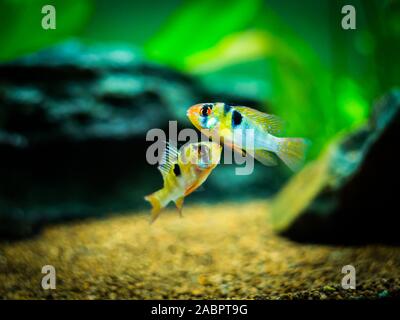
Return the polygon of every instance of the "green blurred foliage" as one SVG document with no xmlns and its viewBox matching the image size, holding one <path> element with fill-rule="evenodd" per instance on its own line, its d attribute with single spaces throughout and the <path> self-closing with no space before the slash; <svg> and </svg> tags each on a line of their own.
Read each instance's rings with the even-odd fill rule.
<svg viewBox="0 0 400 320">
<path fill-rule="evenodd" d="M 349 131 L 359 126 L 367 119 L 373 101 L 390 88 L 399 84 L 398 60 L 399 52 L 399 1 L 340 1 L 285 1 L 278 5 L 276 1 L 236 0 L 229 5 L 212 1 L 187 1 L 171 18 L 158 35 L 150 40 L 146 48 L 149 57 L 195 75 L 207 86 L 218 91 L 232 92 L 265 101 L 265 105 L 259 107 L 281 116 L 287 123 L 287 134 L 307 137 L 312 141 L 311 158 L 315 157 L 327 143 L 341 131 Z M 342 30 L 341 25 L 341 7 L 347 4 L 353 4 L 357 11 L 357 30 Z M 308 16 L 308 21 L 302 21 L 309 39 L 304 36 L 289 22 L 301 20 L 300 16 Z M 285 11 L 287 22 L 274 12 L 275 7 Z"/>
<path fill-rule="evenodd" d="M 92 16 L 85 27 L 79 35 L 82 40 L 93 42 L 122 42 L 131 43 L 140 48 L 152 37 L 158 32 L 168 18 L 181 4 L 182 0 L 120 0 L 116 1 L 108 0 L 96 0 Z"/>
<path fill-rule="evenodd" d="M 0 53 L 0 61 L 12 59 L 20 55 L 38 50 L 51 45 L 77 33 L 82 28 L 89 17 L 92 6 L 92 1 L 88 0 L 20 0 L 0 0 L 0 19 L 1 23 L 0 34 L 0 42 L 2 47 Z M 42 7 L 46 5 L 53 5 L 56 9 L 56 20 L 57 22 L 55 30 L 44 30 L 41 25 L 43 16 Z"/>
<path fill-rule="evenodd" d="M 180 67 L 184 66 L 186 58 L 214 45 L 223 37 L 231 33 L 242 29 L 249 25 L 256 14 L 261 7 L 262 0 L 232 0 L 228 4 L 222 1 L 206 0 L 201 1 L 185 1 L 181 7 L 171 16 L 167 25 L 160 33 L 150 40 L 147 46 L 147 51 L 152 58 Z"/>
</svg>

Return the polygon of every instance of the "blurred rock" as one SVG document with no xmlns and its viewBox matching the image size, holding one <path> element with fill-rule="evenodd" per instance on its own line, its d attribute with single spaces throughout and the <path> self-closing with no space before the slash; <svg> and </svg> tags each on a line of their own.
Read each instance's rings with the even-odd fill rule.
<svg viewBox="0 0 400 320">
<path fill-rule="evenodd" d="M 373 114 L 369 123 L 364 127 L 333 143 L 327 151 L 316 161 L 307 166 L 289 182 L 270 204 L 273 225 L 276 230 L 294 240 L 311 242 L 350 243 L 382 242 L 399 243 L 400 238 L 398 230 L 400 206 L 397 198 L 400 188 L 399 159 L 397 149 L 400 137 L 400 91 L 394 91 L 384 97 L 375 105 Z"/>
<path fill-rule="evenodd" d="M 153 128 L 160 128 L 168 132 L 168 120 L 178 120 L 179 128 L 193 128 L 186 118 L 186 109 L 194 103 L 216 100 L 254 105 L 255 101 L 233 100 L 207 91 L 193 79 L 178 72 L 147 62 L 132 48 L 120 45 L 86 47 L 76 42 L 71 42 L 0 66 L 0 154 L 2 159 L 0 169 L 0 237 L 29 235 L 45 223 L 81 218 L 148 207 L 142 197 L 162 186 L 161 176 L 155 167 L 148 164 L 145 159 L 146 149 L 152 143 L 145 140 L 146 132 Z M 207 183 L 207 198 L 227 199 L 269 195 L 277 191 L 287 177 L 287 171 L 277 169 L 260 171 L 258 176 L 249 178 L 238 188 L 226 189 L 226 180 L 235 178 L 233 168 L 214 173 Z M 204 191 L 190 197 L 195 200 L 204 200 Z"/>
</svg>

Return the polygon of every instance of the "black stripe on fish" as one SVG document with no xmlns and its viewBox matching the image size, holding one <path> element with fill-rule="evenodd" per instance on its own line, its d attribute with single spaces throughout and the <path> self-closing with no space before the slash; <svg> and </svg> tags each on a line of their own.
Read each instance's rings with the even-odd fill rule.
<svg viewBox="0 0 400 320">
<path fill-rule="evenodd" d="M 181 170 L 179 166 L 180 165 L 176 163 L 174 166 L 173 171 L 176 177 L 179 177 L 181 174 Z"/>
<path fill-rule="evenodd" d="M 242 122 L 243 117 L 242 116 L 237 110 L 234 110 L 232 113 L 232 126 L 233 128 L 239 126 Z"/>
<path fill-rule="evenodd" d="M 224 103 L 224 115 L 225 115 L 230 112 L 230 111 L 232 107 L 230 104 Z"/>
</svg>

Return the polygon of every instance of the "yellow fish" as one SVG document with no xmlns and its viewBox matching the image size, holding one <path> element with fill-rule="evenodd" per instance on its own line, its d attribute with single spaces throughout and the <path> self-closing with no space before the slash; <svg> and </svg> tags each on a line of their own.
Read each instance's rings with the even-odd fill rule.
<svg viewBox="0 0 400 320">
<path fill-rule="evenodd" d="M 198 188 L 207 178 L 220 160 L 222 147 L 219 144 L 211 142 L 201 142 L 199 143 L 193 143 L 182 146 L 178 151 L 175 147 L 170 144 L 167 145 L 162 157 L 161 163 L 158 168 L 162 175 L 164 184 L 163 188 L 145 197 L 145 200 L 151 203 L 152 207 L 151 223 L 155 221 L 159 215 L 161 210 L 165 207 L 172 201 L 174 202 L 180 214 L 181 214 L 184 198 Z"/>
<path fill-rule="evenodd" d="M 222 142 L 237 151 L 250 153 L 255 158 L 262 163 L 269 166 L 277 165 L 276 154 L 291 170 L 296 171 L 302 164 L 305 157 L 305 151 L 308 143 L 305 139 L 299 138 L 282 138 L 274 136 L 279 133 L 282 127 L 282 121 L 277 117 L 273 115 L 267 114 L 251 108 L 242 106 L 235 106 L 225 103 L 219 102 L 217 103 L 203 103 L 194 105 L 188 109 L 187 115 L 194 126 L 207 136 L 213 139 Z"/>
</svg>

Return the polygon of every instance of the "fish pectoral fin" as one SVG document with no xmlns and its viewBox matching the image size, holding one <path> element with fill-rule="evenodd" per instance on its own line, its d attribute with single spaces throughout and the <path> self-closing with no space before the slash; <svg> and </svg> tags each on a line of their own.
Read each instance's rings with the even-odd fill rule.
<svg viewBox="0 0 400 320">
<path fill-rule="evenodd" d="M 179 214 L 182 218 L 182 212 L 184 200 L 184 196 L 183 196 L 179 198 L 174 201 L 177 209 L 178 209 Z"/>
<path fill-rule="evenodd" d="M 260 162 L 264 165 L 269 166 L 276 166 L 278 163 L 276 156 L 271 152 L 267 151 L 268 150 L 256 149 L 258 150 L 254 150 L 254 158 Z"/>
<path fill-rule="evenodd" d="M 158 169 L 161 173 L 163 177 L 164 181 L 165 180 L 169 173 L 174 167 L 178 160 L 179 151 L 178 150 L 175 146 L 167 142 L 165 142 L 166 144 L 164 152 L 163 152 L 161 160 L 159 164 Z"/>
</svg>

